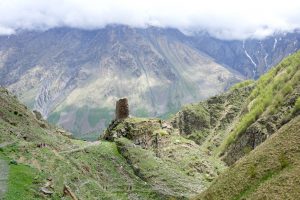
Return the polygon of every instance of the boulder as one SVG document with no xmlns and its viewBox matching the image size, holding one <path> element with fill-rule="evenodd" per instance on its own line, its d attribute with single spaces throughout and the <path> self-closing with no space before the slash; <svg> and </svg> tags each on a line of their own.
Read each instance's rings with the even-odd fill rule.
<svg viewBox="0 0 300 200">
<path fill-rule="evenodd" d="M 39 111 L 35 110 L 32 112 L 34 113 L 37 120 L 42 120 L 43 119 L 42 115 Z"/>
</svg>

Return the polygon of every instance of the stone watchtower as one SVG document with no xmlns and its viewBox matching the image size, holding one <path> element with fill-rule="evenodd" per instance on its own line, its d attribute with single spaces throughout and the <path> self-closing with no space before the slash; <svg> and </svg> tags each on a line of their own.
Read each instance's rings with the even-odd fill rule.
<svg viewBox="0 0 300 200">
<path fill-rule="evenodd" d="M 116 103 L 116 110 L 115 112 L 116 120 L 121 120 L 129 117 L 129 112 L 128 99 L 126 98 L 121 98 L 123 99 L 119 99 Z"/>
</svg>

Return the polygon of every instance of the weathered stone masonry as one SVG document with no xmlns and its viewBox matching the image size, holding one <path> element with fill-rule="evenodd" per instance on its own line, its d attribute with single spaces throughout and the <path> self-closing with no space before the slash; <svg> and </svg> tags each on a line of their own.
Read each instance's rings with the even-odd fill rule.
<svg viewBox="0 0 300 200">
<path fill-rule="evenodd" d="M 129 112 L 128 99 L 126 98 L 121 98 L 123 99 L 119 99 L 116 103 L 116 109 L 115 113 L 116 117 L 116 120 L 120 120 L 125 119 L 129 117 Z"/>
</svg>

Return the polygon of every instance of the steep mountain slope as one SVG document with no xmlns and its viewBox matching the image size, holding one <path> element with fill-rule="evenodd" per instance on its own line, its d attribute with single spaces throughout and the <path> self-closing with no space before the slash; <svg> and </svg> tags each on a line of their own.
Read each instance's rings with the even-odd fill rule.
<svg viewBox="0 0 300 200">
<path fill-rule="evenodd" d="M 237 40 L 228 41 L 214 38 L 209 35 L 205 33 L 200 34 L 197 36 L 195 36 L 193 42 L 199 50 L 214 58 L 217 62 L 230 67 L 238 71 L 244 75 L 249 78 L 257 78 L 266 72 L 272 67 L 277 65 L 283 58 L 295 52 L 300 49 L 300 36 L 299 31 L 292 33 L 278 33 L 273 36 L 262 39 L 249 39 L 241 41 Z"/>
<path fill-rule="evenodd" d="M 280 34 L 261 40 L 229 41 L 217 39 L 205 34 L 201 34 L 194 36 L 188 36 L 175 29 L 149 27 L 145 29 L 131 28 L 126 26 L 112 25 L 98 30 L 84 30 L 68 28 L 58 28 L 40 32 L 21 32 L 15 35 L 0 37 L 0 85 L 5 86 L 20 98 L 30 108 L 38 110 L 51 122 L 59 125 L 71 131 L 77 136 L 87 138 L 97 138 L 95 132 L 101 132 L 109 123 L 113 117 L 114 101 L 126 95 L 130 100 L 132 114 L 139 117 L 152 116 L 168 117 L 170 113 L 176 113 L 183 104 L 195 102 L 222 92 L 235 82 L 243 80 L 244 76 L 251 78 L 257 78 L 287 55 L 296 51 L 300 47 L 299 33 Z M 85 133 L 91 133 L 88 137 Z"/>
<path fill-rule="evenodd" d="M 214 158 L 210 158 L 201 150 L 200 146 L 191 140 L 186 139 L 180 135 L 177 129 L 173 129 L 171 125 L 161 120 L 155 119 L 130 118 L 123 121 L 114 121 L 110 126 L 103 136 L 104 139 L 114 141 L 118 147 L 119 151 L 133 169 L 136 175 L 148 183 L 157 191 L 166 195 L 171 195 L 177 198 L 181 198 L 191 197 L 198 193 L 207 187 L 210 183 L 218 174 L 224 170 L 223 162 Z"/>
<path fill-rule="evenodd" d="M 61 125 L 76 134 L 102 130 L 108 124 L 112 117 L 115 100 L 126 95 L 130 100 L 133 114 L 137 116 L 155 116 L 164 115 L 178 110 L 182 104 L 200 100 L 221 92 L 235 82 L 240 81 L 242 77 L 218 64 L 213 59 L 199 51 L 190 44 L 188 38 L 177 30 L 153 28 L 143 29 L 130 28 L 126 26 L 109 26 L 103 29 L 90 31 L 65 28 L 54 29 L 43 32 L 27 32 L 0 38 L 1 65 L 0 70 L 0 84 L 6 86 L 20 97 L 21 101 L 30 107 L 38 110 L 52 122 Z"/>
<path fill-rule="evenodd" d="M 286 59 L 256 82 L 250 81 L 239 83 L 223 94 L 199 103 L 186 106 L 168 122 L 159 119 L 131 118 L 112 121 L 100 140 L 96 142 L 88 142 L 71 139 L 68 133 L 50 125 L 42 119 L 38 112 L 32 113 L 4 88 L 0 89 L 0 153 L 1 167 L 8 166 L 8 175 L 0 185 L 1 196 L 5 195 L 5 199 L 171 199 L 250 199 L 279 198 L 293 199 L 299 195 L 299 158 L 300 94 L 299 89 L 300 51 Z"/>
<path fill-rule="evenodd" d="M 300 115 L 285 125 L 280 129 L 265 142 L 249 154 L 240 160 L 228 170 L 217 178 L 210 188 L 195 199 L 205 199 L 209 200 L 214 199 L 272 199 L 298 199 L 300 194 L 300 158 L 300 152 L 299 148 L 300 144 L 300 136 L 299 132 L 300 126 Z"/>
<path fill-rule="evenodd" d="M 48 125 L 45 121 L 37 119 L 26 107 L 22 105 L 5 90 L 1 87 L 0 96 L 0 102 L 1 106 L 0 115 L 0 159 L 9 163 L 9 176 L 7 184 L 7 188 L 6 199 L 70 199 L 70 192 L 80 199 L 161 199 L 160 195 L 153 191 L 149 185 L 134 175 L 133 170 L 127 165 L 126 161 L 118 152 L 115 144 L 103 141 L 93 143 L 70 139 L 62 134 L 66 134 L 64 131 Z"/>
<path fill-rule="evenodd" d="M 205 182 L 194 184 L 177 173 L 179 179 L 191 184 L 187 187 L 192 188 L 196 185 L 210 186 L 208 190 L 204 192 L 207 196 L 198 198 L 217 199 L 241 199 L 245 197 L 254 199 L 273 185 L 264 185 L 256 191 L 261 182 L 268 180 L 273 183 L 275 189 L 280 181 L 274 176 L 291 163 L 292 171 L 282 174 L 289 177 L 291 188 L 290 199 L 298 195 L 297 187 L 297 178 L 299 158 L 297 152 L 299 141 L 291 142 L 294 144 L 280 145 L 286 137 L 267 140 L 273 134 L 279 135 L 283 132 L 298 140 L 300 91 L 300 51 L 285 59 L 277 66 L 264 75 L 257 81 L 247 81 L 237 84 L 224 94 L 213 97 L 203 102 L 186 106 L 170 120 L 173 126 L 171 134 L 158 128 L 169 126 L 158 122 L 143 120 L 138 123 L 128 120 L 124 122 L 114 121 L 104 135 L 104 139 L 115 141 L 119 147 L 121 153 L 133 167 L 136 174 L 151 183 L 153 178 L 161 177 L 165 180 L 171 179 L 164 174 L 172 174 L 164 171 L 164 165 L 155 163 L 154 160 L 164 160 L 176 154 L 175 159 L 167 168 L 171 169 L 175 166 L 183 167 L 183 169 L 188 169 L 192 166 L 200 171 L 194 175 L 200 180 L 204 177 L 209 180 L 214 180 L 217 174 L 222 173 L 226 167 L 225 163 L 233 166 L 228 169 L 225 174 L 229 172 L 235 175 L 217 177 L 216 182 L 203 184 Z M 186 160 L 176 160 L 181 157 L 180 147 L 170 148 L 168 144 L 168 137 L 177 135 L 186 138 L 188 142 L 192 140 L 197 143 L 191 146 L 196 146 L 202 162 L 194 162 L 195 158 L 185 155 Z M 247 164 L 242 164 L 240 168 L 234 168 L 242 161 L 254 164 L 243 168 Z M 150 150 L 156 155 L 156 159 L 144 153 Z M 253 182 L 247 183 L 249 172 L 254 178 Z M 256 151 L 260 151 L 260 157 L 250 158 Z M 179 188 L 175 187 L 178 192 L 187 185 L 176 184 Z M 267 150 L 259 150 L 262 143 L 267 146 Z M 235 187 L 235 184 L 240 184 L 235 191 L 231 192 L 230 187 Z M 150 173 L 157 167 L 162 170 L 154 174 Z M 281 191 L 282 196 L 288 190 L 285 186 Z M 207 170 L 199 169 L 198 166 L 206 166 Z M 272 190 L 270 196 L 275 195 L 276 189 Z M 213 184 L 219 181 L 222 187 Z M 232 184 L 225 184 L 233 178 Z M 284 149 L 290 153 L 280 153 Z M 159 185 L 159 181 L 155 179 L 155 183 Z M 139 127 L 139 123 L 143 125 L 143 128 Z M 169 149 L 166 153 L 163 149 Z M 225 190 L 224 194 L 218 194 Z M 141 161 L 141 157 L 146 159 Z M 289 160 L 291 156 L 294 160 Z M 229 194 L 234 196 L 225 196 Z"/>
<path fill-rule="evenodd" d="M 243 112 L 238 123 L 236 123 L 234 128 L 229 135 L 228 135 L 222 148 L 226 148 L 224 159 L 228 164 L 232 164 L 241 157 L 264 141 L 272 134 L 277 131 L 280 127 L 292 119 L 295 114 L 294 109 L 297 99 L 300 95 L 300 51 L 286 58 L 277 66 L 259 79 L 256 83 L 255 89 L 252 91 L 243 108 Z"/>
<path fill-rule="evenodd" d="M 257 82 L 249 81 L 243 82 L 232 87 L 230 91 L 222 95 L 211 98 L 206 101 L 187 106 L 172 119 L 174 126 L 179 128 L 181 134 L 185 137 L 191 139 L 201 145 L 200 149 L 216 159 L 221 159 L 231 167 L 216 179 L 206 191 L 199 195 L 196 199 L 297 199 L 299 195 L 299 159 L 300 97 L 300 51 L 285 59 L 277 66 L 264 75 Z"/>
<path fill-rule="evenodd" d="M 264 75 L 257 82 L 249 81 L 243 82 L 235 86 L 228 92 L 218 96 L 211 98 L 206 101 L 184 107 L 173 119 L 174 126 L 179 128 L 182 135 L 195 141 L 199 144 L 209 142 L 213 142 L 213 147 L 209 149 L 214 149 L 217 154 L 224 154 L 223 157 L 227 164 L 232 164 L 241 157 L 264 141 L 284 124 L 293 118 L 295 103 L 300 93 L 299 87 L 300 79 L 300 51 L 286 58 L 277 66 Z"/>
<path fill-rule="evenodd" d="M 39 118 L 39 113 L 35 115 L 23 105 L 5 89 L 1 88 L 0 93 L 0 161 L 9 167 L 8 179 L 1 179 L 6 184 L 0 184 L 1 196 L 8 200 L 15 199 L 138 199 L 186 199 L 197 194 L 207 187 L 210 183 L 224 168 L 222 161 L 206 158 L 200 150 L 199 146 L 192 141 L 180 136 L 179 132 L 166 122 L 156 119 L 129 118 L 123 121 L 115 121 L 106 132 L 105 136 L 108 141 L 102 140 L 95 142 L 86 142 L 72 139 L 67 137 L 68 133 L 48 125 L 46 121 Z"/>
</svg>

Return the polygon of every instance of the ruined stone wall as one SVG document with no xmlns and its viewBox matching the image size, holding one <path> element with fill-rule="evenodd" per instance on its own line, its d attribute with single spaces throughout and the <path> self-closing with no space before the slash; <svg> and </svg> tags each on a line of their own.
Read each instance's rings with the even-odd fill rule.
<svg viewBox="0 0 300 200">
<path fill-rule="evenodd" d="M 128 99 L 126 98 L 121 98 L 123 99 L 119 99 L 116 103 L 116 110 L 115 112 L 116 120 L 120 120 L 125 119 L 129 117 L 129 112 Z"/>
</svg>

